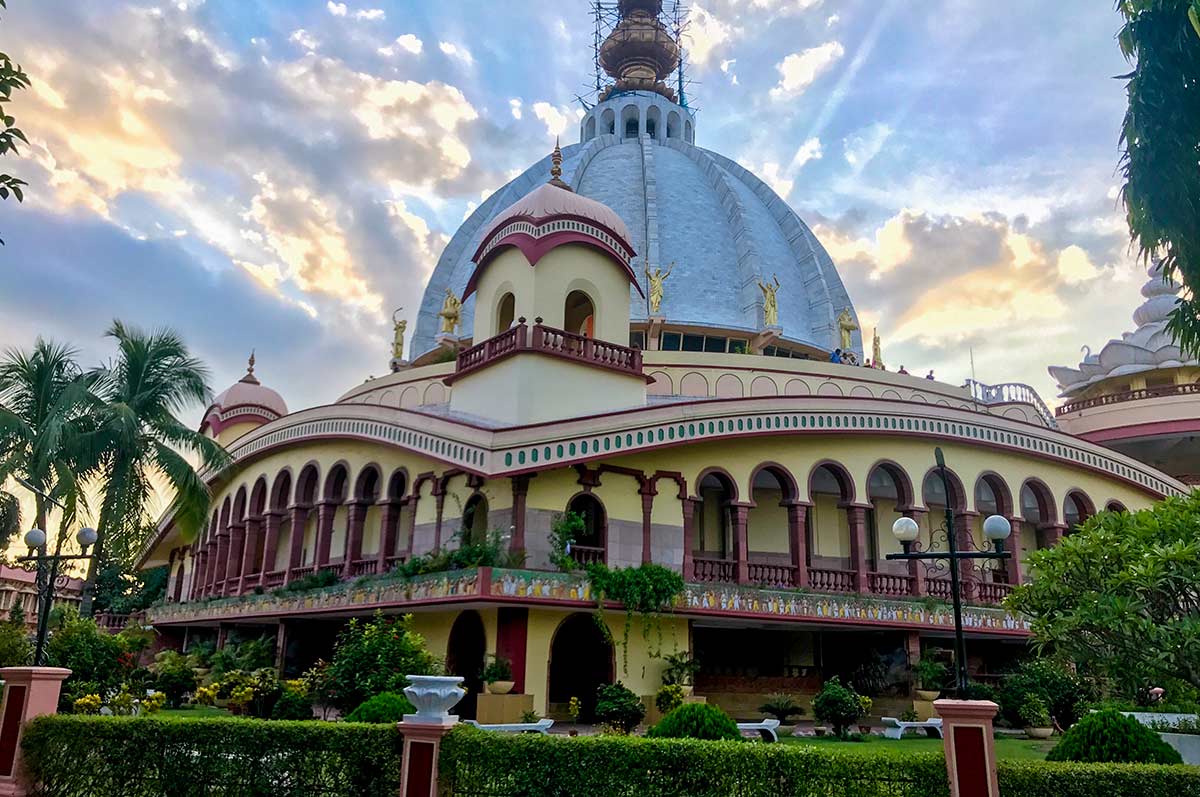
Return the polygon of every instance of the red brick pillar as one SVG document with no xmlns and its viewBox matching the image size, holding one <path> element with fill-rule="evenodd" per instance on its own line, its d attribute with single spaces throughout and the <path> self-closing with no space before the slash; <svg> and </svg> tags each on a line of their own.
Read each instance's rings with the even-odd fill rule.
<svg viewBox="0 0 1200 797">
<path fill-rule="evenodd" d="M 681 498 L 682 506 L 683 536 L 683 555 L 682 576 L 685 581 L 691 581 L 694 577 L 694 566 L 693 551 L 695 546 L 694 533 L 694 513 L 695 503 L 691 498 Z"/>
<path fill-rule="evenodd" d="M 647 480 L 638 490 L 641 497 L 642 513 L 642 564 L 648 564 L 652 562 L 652 514 L 654 499 L 656 492 Z"/>
<path fill-rule="evenodd" d="M 263 532 L 263 521 L 261 517 L 247 519 L 245 526 L 243 555 L 241 561 L 240 576 L 238 592 L 242 593 L 259 583 L 261 572 L 256 576 L 253 568 L 258 564 L 257 560 L 258 542 Z"/>
<path fill-rule="evenodd" d="M 807 511 L 807 504 L 796 501 L 786 504 L 788 523 L 788 534 L 794 585 L 798 588 L 807 588 L 809 584 L 807 560 L 807 531 L 806 527 Z"/>
<path fill-rule="evenodd" d="M 264 524 L 265 528 L 265 537 L 263 549 L 263 558 L 257 584 L 265 587 L 268 574 L 274 570 L 275 563 L 277 556 L 280 531 L 283 514 L 278 511 L 268 511 L 265 516 Z"/>
<path fill-rule="evenodd" d="M 434 550 L 440 550 L 442 546 L 442 527 L 446 492 L 444 484 L 436 484 L 434 490 L 434 494 L 436 505 L 436 512 L 434 542 Z"/>
<path fill-rule="evenodd" d="M 22 797 L 30 792 L 35 784 L 30 783 L 22 768 L 20 744 L 24 729 L 29 721 L 39 716 L 56 713 L 62 683 L 71 673 L 69 669 L 42 667 L 0 667 L 0 677 L 4 682 L 3 701 L 0 710 L 0 797 Z"/>
<path fill-rule="evenodd" d="M 943 700 L 934 701 L 934 708 L 943 721 L 945 756 L 951 797 L 999 797 L 999 792 L 993 728 L 993 719 L 998 709 L 998 705 L 990 701 Z"/>
<path fill-rule="evenodd" d="M 1012 529 L 1012 533 L 1005 542 L 1005 550 L 1011 554 L 1010 558 L 1005 561 L 1008 583 L 1014 586 L 1022 584 L 1023 575 L 1021 561 L 1023 554 L 1021 542 L 1021 534 L 1023 518 L 1019 517 L 1009 518 Z"/>
<path fill-rule="evenodd" d="M 295 570 L 302 566 L 304 536 L 308 518 L 311 508 L 303 505 L 296 505 L 291 508 L 289 553 L 288 562 L 283 582 L 287 584 L 295 578 Z"/>
<path fill-rule="evenodd" d="M 224 570 L 222 594 L 227 595 L 237 594 L 239 592 L 243 550 L 245 539 L 245 523 L 230 523 L 230 539 L 227 559 Z"/>
<path fill-rule="evenodd" d="M 1051 523 L 1044 523 L 1038 525 L 1036 532 L 1038 545 L 1039 548 L 1047 548 L 1056 547 L 1061 541 L 1067 527 L 1063 524 Z"/>
<path fill-rule="evenodd" d="M 453 726 L 426 724 L 419 724 L 405 720 L 399 726 L 403 739 L 401 788 L 400 793 L 401 797 L 439 797 L 438 777 L 438 770 L 441 740 L 452 730 Z"/>
<path fill-rule="evenodd" d="M 861 593 L 866 593 L 870 591 L 867 557 L 868 551 L 866 513 L 866 506 L 849 504 L 844 506 L 847 514 L 850 539 L 850 549 L 851 567 L 854 571 L 855 585 L 856 590 Z"/>
<path fill-rule="evenodd" d="M 533 476 L 527 475 L 511 477 L 512 499 L 512 537 L 510 543 L 510 549 L 514 551 L 524 551 L 526 547 L 526 518 L 527 496 L 530 480 Z"/>
<path fill-rule="evenodd" d="M 402 513 L 402 502 L 394 499 L 387 499 L 381 502 L 380 523 L 380 536 L 376 572 L 380 574 L 388 572 L 388 558 L 395 555 L 395 551 L 399 520 Z"/>
<path fill-rule="evenodd" d="M 926 579 L 926 563 L 916 560 L 908 561 L 909 574 L 912 579 L 912 595 L 922 597 L 927 594 Z M 921 522 L 926 510 L 913 508 L 907 508 L 902 511 L 903 516 L 913 519 L 923 529 Z"/>
<path fill-rule="evenodd" d="M 314 572 L 321 570 L 329 565 L 334 522 L 337 509 L 339 505 L 331 502 L 323 501 L 318 504 L 318 523 L 315 562 L 316 566 Z"/>
<path fill-rule="evenodd" d="M 353 564 L 362 558 L 362 540 L 367 510 L 369 503 L 362 501 L 354 501 L 349 504 L 348 511 L 348 526 L 343 561 L 342 574 L 344 578 L 349 578 L 352 574 Z"/>
<path fill-rule="evenodd" d="M 749 584 L 748 557 L 748 519 L 749 505 L 737 503 L 729 506 L 734 541 L 734 550 L 736 562 L 737 584 Z"/>
</svg>

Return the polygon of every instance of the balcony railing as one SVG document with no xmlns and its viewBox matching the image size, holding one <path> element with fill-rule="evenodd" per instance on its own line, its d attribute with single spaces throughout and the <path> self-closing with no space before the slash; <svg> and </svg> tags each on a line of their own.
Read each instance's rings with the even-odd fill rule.
<svg viewBox="0 0 1200 797">
<path fill-rule="evenodd" d="M 267 572 L 264 581 L 264 587 L 269 588 L 280 587 L 283 583 L 286 575 L 285 571 Z"/>
<path fill-rule="evenodd" d="M 1096 407 L 1146 399 L 1182 395 L 1193 395 L 1200 394 L 1200 384 L 1194 383 L 1159 386 L 1104 395 L 1067 402 L 1056 409 L 1055 414 L 1060 417 L 1067 414 Z"/>
<path fill-rule="evenodd" d="M 795 571 L 791 566 L 766 563 L 761 563 L 750 561 L 748 565 L 748 576 L 750 583 L 769 587 L 784 588 L 793 588 L 795 583 Z"/>
<path fill-rule="evenodd" d="M 601 564 L 605 563 L 605 556 L 606 552 L 603 547 L 597 547 L 577 545 L 570 546 L 570 556 L 581 566 L 586 566 L 590 564 L 597 563 Z"/>
<path fill-rule="evenodd" d="M 354 561 L 351 565 L 351 575 L 356 577 L 366 575 L 371 575 L 376 573 L 378 565 L 377 559 L 372 558 L 363 560 Z"/>
<path fill-rule="evenodd" d="M 642 354 L 640 350 L 535 323 L 534 327 L 528 327 L 523 321 L 509 329 L 458 353 L 455 372 L 447 381 L 452 381 L 520 351 L 530 351 L 631 375 L 642 376 Z"/>
<path fill-rule="evenodd" d="M 983 603 L 1000 603 L 1012 592 L 1012 586 L 1006 583 L 974 582 L 976 600 Z"/>
<path fill-rule="evenodd" d="M 913 577 L 906 575 L 897 575 L 888 573 L 872 572 L 869 576 L 870 593 L 891 596 L 908 596 L 913 594 Z"/>
<path fill-rule="evenodd" d="M 694 575 L 694 581 L 701 583 L 735 583 L 737 575 L 737 562 L 732 560 L 696 557 L 693 561 Z"/>
<path fill-rule="evenodd" d="M 810 586 L 813 590 L 832 592 L 856 592 L 856 574 L 853 570 L 819 569 L 813 568 L 808 570 Z"/>
<path fill-rule="evenodd" d="M 985 405 L 1020 403 L 1032 405 L 1046 424 L 1052 428 L 1058 427 L 1054 415 L 1034 388 L 1022 383 L 1004 383 L 996 385 L 989 385 L 973 380 L 967 380 L 963 387 L 968 389 L 976 401 Z"/>
</svg>

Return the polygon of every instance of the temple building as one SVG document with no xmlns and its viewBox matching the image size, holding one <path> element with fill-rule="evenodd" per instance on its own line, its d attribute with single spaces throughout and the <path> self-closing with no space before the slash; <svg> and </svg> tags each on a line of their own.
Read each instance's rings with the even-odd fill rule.
<svg viewBox="0 0 1200 797">
<path fill-rule="evenodd" d="M 351 387 L 333 404 L 292 411 L 250 372 L 206 412 L 204 429 L 228 447 L 233 465 L 206 475 L 215 496 L 211 520 L 198 538 L 186 537 L 167 515 L 141 558 L 144 567 L 170 566 L 168 601 L 150 610 L 149 620 L 171 645 L 202 638 L 275 634 L 280 666 L 292 674 L 329 655 L 336 629 L 350 617 L 410 612 L 433 652 L 476 687 L 486 653 L 511 659 L 516 685 L 540 715 L 563 716 L 570 697 L 592 697 L 598 684 L 619 679 L 643 696 L 658 690 L 665 652 L 690 651 L 700 663 L 695 692 L 741 716 L 753 715 L 766 693 L 812 694 L 824 678 L 877 661 L 898 682 L 923 649 L 948 647 L 952 632 L 948 573 L 885 558 L 901 548 L 890 531 L 897 517 L 916 518 L 926 547 L 950 532 L 962 546 L 985 547 L 983 519 L 997 514 L 1011 520 L 1010 558 L 976 569 L 964 566 L 971 670 L 983 680 L 1023 650 L 1028 624 L 999 606 L 1036 549 L 1051 546 L 1097 509 L 1136 509 L 1186 489 L 1180 481 L 1107 441 L 1070 433 L 1026 385 L 955 385 L 829 360 L 834 348 L 864 360 L 857 313 L 833 261 L 806 224 L 763 181 L 724 156 L 702 148 L 696 115 L 668 84 L 681 56 L 658 2 L 623 0 L 600 60 L 612 81 L 580 120 L 579 142 L 555 151 L 496 192 L 463 223 L 446 247 L 427 286 L 410 341 L 398 318 L 389 375 Z M 686 587 L 655 635 L 634 631 L 623 651 L 624 611 L 607 606 L 608 636 L 601 632 L 587 575 L 554 567 L 551 528 L 569 510 L 585 521 L 570 550 L 576 562 L 630 568 L 653 562 L 681 573 Z M 499 534 L 506 554 L 496 565 L 401 577 L 396 564 Z M 946 455 L 948 489 L 935 471 L 935 447 Z M 946 507 L 954 509 L 953 529 L 943 528 Z"/>
</svg>

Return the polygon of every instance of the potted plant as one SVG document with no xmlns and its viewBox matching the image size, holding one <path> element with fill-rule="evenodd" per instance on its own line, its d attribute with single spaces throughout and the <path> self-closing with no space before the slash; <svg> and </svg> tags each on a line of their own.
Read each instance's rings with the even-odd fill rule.
<svg viewBox="0 0 1200 797">
<path fill-rule="evenodd" d="M 662 685 L 679 685 L 683 690 L 684 696 L 690 696 L 694 688 L 694 680 L 700 669 L 700 663 L 687 651 L 678 651 L 663 658 L 666 664 L 662 676 Z"/>
<path fill-rule="evenodd" d="M 1019 716 L 1024 726 L 1024 732 L 1031 739 L 1047 739 L 1053 734 L 1053 723 L 1047 706 L 1044 700 L 1034 694 L 1030 694 L 1019 709 Z"/>
<path fill-rule="evenodd" d="M 947 666 L 927 653 L 920 660 L 913 669 L 917 685 L 916 694 L 919 699 L 926 701 L 932 701 L 937 699 L 946 681 L 948 673 Z"/>
<path fill-rule="evenodd" d="M 481 673 L 481 678 L 487 685 L 488 691 L 493 694 L 501 695 L 510 693 L 516 684 L 513 680 L 511 661 L 504 657 L 493 654 Z"/>
<path fill-rule="evenodd" d="M 802 716 L 806 710 L 789 695 L 778 693 L 768 695 L 766 702 L 760 706 L 759 710 L 776 718 L 782 724 L 787 724 L 791 716 Z"/>
</svg>

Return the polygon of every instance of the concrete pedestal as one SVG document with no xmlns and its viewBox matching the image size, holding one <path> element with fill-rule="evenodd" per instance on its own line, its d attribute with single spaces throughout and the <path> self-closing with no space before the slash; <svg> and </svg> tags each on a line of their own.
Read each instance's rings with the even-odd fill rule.
<svg viewBox="0 0 1200 797">
<path fill-rule="evenodd" d="M 399 725 L 399 729 L 403 736 L 403 753 L 401 787 L 400 792 L 401 797 L 438 797 L 438 764 L 441 740 L 452 729 L 454 725 L 417 723 L 406 720 Z"/>
<path fill-rule="evenodd" d="M 480 693 L 477 698 L 476 721 L 482 724 L 508 724 L 519 723 L 524 713 L 533 711 L 533 696 L 520 694 L 502 694 Z"/>
<path fill-rule="evenodd" d="M 0 677 L 4 682 L 3 701 L 0 710 L 0 797 L 22 797 L 31 792 L 31 785 L 27 782 L 22 769 L 20 744 L 24 729 L 29 721 L 39 716 L 56 713 L 62 683 L 71 673 L 69 669 L 42 667 L 0 667 Z"/>
<path fill-rule="evenodd" d="M 998 710 L 998 705 L 990 701 L 942 700 L 934 701 L 934 706 L 942 720 L 945 743 L 945 757 L 949 780 L 951 797 L 999 797 L 999 793 L 993 727 L 993 720 Z"/>
</svg>

